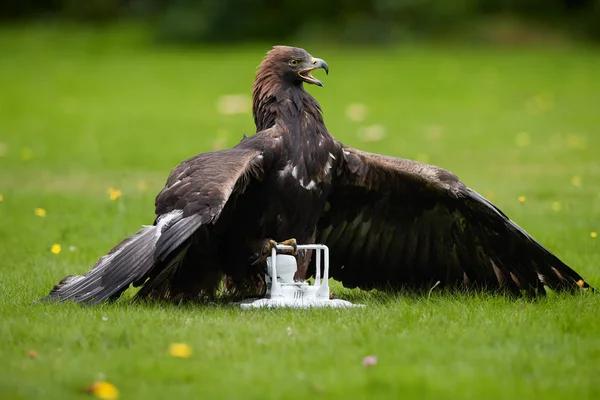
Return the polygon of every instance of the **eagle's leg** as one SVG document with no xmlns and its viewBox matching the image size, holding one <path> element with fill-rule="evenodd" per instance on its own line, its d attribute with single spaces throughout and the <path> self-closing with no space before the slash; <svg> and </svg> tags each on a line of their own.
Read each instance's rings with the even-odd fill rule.
<svg viewBox="0 0 600 400">
<path fill-rule="evenodd" d="M 298 254 L 298 251 L 296 239 L 292 238 L 279 243 L 272 239 L 265 240 L 260 251 L 258 256 L 252 265 L 260 264 L 264 264 L 267 258 L 272 255 L 272 250 L 278 245 L 282 245 L 291 246 L 293 249 L 284 249 L 280 250 L 280 253 L 285 253 L 293 255 L 297 258 Z"/>
<path fill-rule="evenodd" d="M 265 240 L 263 244 L 260 252 L 256 259 L 252 264 L 253 265 L 260 264 L 265 265 L 267 259 L 272 253 L 272 249 L 279 245 L 291 246 L 293 249 L 284 249 L 280 250 L 280 253 L 287 253 L 296 257 L 298 264 L 298 270 L 294 277 L 295 280 L 305 281 L 306 277 L 306 273 L 308 269 L 308 265 L 310 262 L 312 252 L 309 250 L 300 254 L 297 247 L 297 242 L 295 238 L 292 238 L 279 243 L 271 239 Z M 336 299 L 340 298 L 335 293 L 330 292 L 329 296 L 330 300 Z M 314 233 L 311 240 L 314 241 Z"/>
<path fill-rule="evenodd" d="M 282 253 L 288 253 L 296 257 L 298 256 L 298 251 L 297 242 L 295 238 L 290 238 L 292 239 L 289 239 L 279 243 L 281 245 L 290 246 L 293 248 L 291 249 L 292 250 L 288 249 L 281 250 Z"/>
<path fill-rule="evenodd" d="M 301 256 L 298 251 L 296 239 L 292 238 L 276 244 L 273 240 L 267 240 L 263 246 L 263 251 L 266 245 L 268 248 L 265 258 L 271 255 L 272 248 L 278 244 L 283 245 L 290 246 L 294 249 L 288 249 L 280 250 L 281 253 L 288 253 L 296 257 L 298 264 L 298 270 L 294 277 L 295 280 L 300 281 L 304 281 L 306 277 L 306 272 L 308 268 L 308 263 L 310 263 L 311 256 L 312 252 L 305 253 L 303 252 Z M 336 294 L 330 291 L 329 297 L 331 300 L 340 298 Z M 314 234 L 312 240 L 310 241 L 314 241 Z"/>
</svg>

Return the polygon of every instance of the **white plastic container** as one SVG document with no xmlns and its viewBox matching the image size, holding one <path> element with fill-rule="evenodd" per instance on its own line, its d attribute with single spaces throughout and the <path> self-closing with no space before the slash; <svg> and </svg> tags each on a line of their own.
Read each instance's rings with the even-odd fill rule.
<svg viewBox="0 0 600 400">
<path fill-rule="evenodd" d="M 320 244 L 311 244 L 307 245 L 298 245 L 298 250 L 309 249 L 315 250 L 316 264 L 315 283 L 311 285 L 304 281 L 294 281 L 294 275 L 297 270 L 296 257 L 285 254 L 277 254 L 277 250 L 292 249 L 291 246 L 279 245 L 272 250 L 272 255 L 267 258 L 267 271 L 266 275 L 267 293 L 265 298 L 244 300 L 240 305 L 242 309 L 283 307 L 300 308 L 323 307 L 346 307 L 363 306 L 339 299 L 330 299 L 330 293 L 328 284 L 329 274 L 329 250 L 327 246 Z M 324 261 L 323 273 L 321 276 L 321 259 L 323 254 Z"/>
</svg>

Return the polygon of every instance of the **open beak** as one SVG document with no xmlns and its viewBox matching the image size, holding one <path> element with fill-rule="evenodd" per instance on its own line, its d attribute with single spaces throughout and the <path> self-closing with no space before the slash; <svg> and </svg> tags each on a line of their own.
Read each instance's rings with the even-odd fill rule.
<svg viewBox="0 0 600 400">
<path fill-rule="evenodd" d="M 302 80 L 307 83 L 316 85 L 322 87 L 323 83 L 314 77 L 311 72 L 314 70 L 321 68 L 325 70 L 326 74 L 328 74 L 328 67 L 327 63 L 323 60 L 318 58 L 312 58 L 311 63 L 308 67 L 301 69 L 298 73 Z"/>
</svg>

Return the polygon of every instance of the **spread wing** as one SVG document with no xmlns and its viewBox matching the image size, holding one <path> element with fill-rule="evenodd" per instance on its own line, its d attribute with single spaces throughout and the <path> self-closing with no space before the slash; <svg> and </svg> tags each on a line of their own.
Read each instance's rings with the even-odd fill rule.
<svg viewBox="0 0 600 400">
<path fill-rule="evenodd" d="M 317 239 L 331 248 L 330 274 L 348 287 L 373 288 L 404 288 L 417 289 L 430 288 L 438 282 L 445 287 L 475 286 L 488 289 L 506 289 L 517 294 L 526 291 L 532 294 L 544 294 L 543 285 L 556 289 L 574 289 L 588 286 L 579 275 L 552 254 L 487 200 L 461 183 L 455 175 L 443 169 L 413 161 L 371 154 L 344 146 L 344 155 L 326 211 L 319 222 Z"/>
<path fill-rule="evenodd" d="M 83 276 L 68 276 L 53 288 L 47 298 L 62 301 L 70 299 L 80 302 L 98 303 L 108 298 L 118 297 L 132 283 L 144 286 L 139 293 L 151 293 L 154 289 L 166 295 L 172 279 L 186 257 L 192 235 L 200 230 L 206 230 L 217 221 L 228 201 L 244 191 L 252 179 L 263 179 L 263 165 L 261 135 L 257 135 L 251 140 L 246 140 L 233 149 L 201 154 L 183 162 L 172 171 L 163 190 L 156 197 L 156 219 L 154 225 L 146 227 L 122 241 L 96 263 L 92 270 Z M 203 261 L 195 258 L 194 262 Z M 196 271 L 199 265 L 194 265 Z"/>
<path fill-rule="evenodd" d="M 190 221 L 184 224 L 181 230 L 173 229 L 174 225 L 169 225 L 168 229 L 164 230 L 157 244 L 155 253 L 158 259 L 164 259 L 175 248 L 185 241 L 199 226 L 215 223 L 229 199 L 243 193 L 252 178 L 262 180 L 263 174 L 263 158 L 262 151 L 253 147 L 240 146 L 233 149 L 201 154 L 185 161 L 178 165 L 171 173 L 164 188 L 156 197 L 155 206 L 157 217 L 156 223 L 160 223 L 162 216 L 177 213 L 181 213 L 181 221 Z"/>
</svg>

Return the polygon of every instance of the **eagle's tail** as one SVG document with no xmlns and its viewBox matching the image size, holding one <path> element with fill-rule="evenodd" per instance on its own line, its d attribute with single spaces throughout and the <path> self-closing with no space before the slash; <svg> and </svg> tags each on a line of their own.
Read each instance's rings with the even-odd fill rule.
<svg viewBox="0 0 600 400">
<path fill-rule="evenodd" d="M 160 236 L 157 226 L 145 226 L 135 234 L 123 240 L 106 255 L 99 259 L 92 269 L 83 276 L 70 275 L 61 280 L 42 301 L 65 301 L 71 299 L 77 302 L 95 304 L 109 298 L 117 298 L 134 281 L 143 279 L 155 263 L 155 252 L 156 244 Z"/>
</svg>

